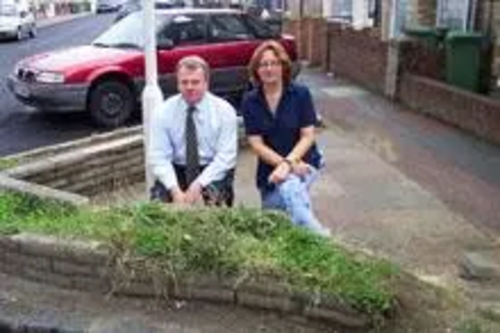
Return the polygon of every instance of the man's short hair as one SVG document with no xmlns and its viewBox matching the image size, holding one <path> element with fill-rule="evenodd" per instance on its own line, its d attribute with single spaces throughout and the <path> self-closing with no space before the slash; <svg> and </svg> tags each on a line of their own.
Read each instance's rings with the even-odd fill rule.
<svg viewBox="0 0 500 333">
<path fill-rule="evenodd" d="M 193 70 L 202 69 L 203 72 L 206 80 L 209 81 L 210 72 L 210 68 L 208 64 L 202 57 L 194 55 L 190 55 L 192 56 L 187 56 L 181 59 L 177 64 L 176 69 L 176 73 L 178 73 L 181 68 L 185 68 L 189 70 Z"/>
</svg>

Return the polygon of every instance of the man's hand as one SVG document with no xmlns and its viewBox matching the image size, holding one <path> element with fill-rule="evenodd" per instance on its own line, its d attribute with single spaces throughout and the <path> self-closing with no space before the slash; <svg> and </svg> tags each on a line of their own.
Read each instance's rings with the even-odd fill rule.
<svg viewBox="0 0 500 333">
<path fill-rule="evenodd" d="M 181 190 L 181 189 L 177 187 L 171 190 L 172 200 L 174 204 L 181 204 L 181 205 L 186 203 L 186 193 Z"/>
<path fill-rule="evenodd" d="M 191 204 L 193 204 L 197 202 L 202 199 L 202 186 L 198 182 L 195 182 L 191 183 L 185 194 L 186 203 Z"/>
<path fill-rule="evenodd" d="M 292 170 L 291 166 L 288 162 L 284 161 L 278 165 L 273 171 L 269 177 L 269 182 L 273 183 L 274 184 L 278 184 L 284 181 L 289 174 Z"/>
</svg>

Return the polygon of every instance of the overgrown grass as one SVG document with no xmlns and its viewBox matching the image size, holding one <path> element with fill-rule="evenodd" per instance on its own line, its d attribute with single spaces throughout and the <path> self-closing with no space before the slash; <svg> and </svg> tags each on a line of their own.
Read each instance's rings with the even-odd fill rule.
<svg viewBox="0 0 500 333">
<path fill-rule="evenodd" d="M 104 209 L 77 208 L 24 195 L 2 192 L 0 196 L 0 234 L 8 234 L 26 231 L 100 240 L 119 253 L 128 253 L 157 265 L 168 267 L 175 275 L 190 272 L 235 276 L 258 276 L 262 274 L 275 276 L 297 290 L 330 294 L 339 297 L 364 312 L 376 315 L 389 310 L 393 303 L 394 296 L 391 292 L 390 283 L 396 272 L 393 266 L 382 261 L 353 256 L 326 239 L 291 225 L 286 216 L 278 213 L 242 208 L 230 209 L 168 210 L 165 205 L 152 203 L 139 203 L 134 206 Z"/>
</svg>

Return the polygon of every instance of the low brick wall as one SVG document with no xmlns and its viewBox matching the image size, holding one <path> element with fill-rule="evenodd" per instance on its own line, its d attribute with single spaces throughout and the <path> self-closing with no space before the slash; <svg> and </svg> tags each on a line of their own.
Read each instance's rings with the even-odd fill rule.
<svg viewBox="0 0 500 333">
<path fill-rule="evenodd" d="M 8 237 L 0 237 L 0 272 L 38 282 L 50 284 L 62 288 L 98 292 L 104 293 L 111 290 L 111 283 L 106 268 L 109 262 L 108 253 L 104 250 L 99 249 L 99 244 L 94 242 L 84 242 L 63 240 L 49 237 L 41 237 L 29 234 L 21 234 Z"/>
<path fill-rule="evenodd" d="M 500 101 L 451 86 L 441 82 L 420 76 L 407 73 L 403 73 L 400 79 L 399 96 L 400 101 L 414 109 L 461 128 L 489 141 L 500 144 Z"/>
<path fill-rule="evenodd" d="M 327 295 L 299 293 L 276 279 L 269 277 L 256 278 L 252 280 L 244 279 L 223 278 L 209 275 L 175 277 L 175 281 L 171 277 L 163 277 L 161 281 L 154 277 L 143 274 L 147 270 L 137 270 L 132 274 L 122 267 L 115 271 L 112 255 L 98 242 L 84 242 L 30 234 L 19 234 L 11 236 L 0 236 L 0 271 L 7 274 L 67 289 L 72 289 L 97 293 L 142 297 L 165 297 L 175 299 L 220 302 L 255 308 L 277 311 L 283 313 L 303 316 L 307 318 L 323 320 L 347 327 L 354 328 L 369 329 L 370 319 L 336 298 Z M 124 276 L 126 280 L 121 280 L 119 276 Z"/>
<path fill-rule="evenodd" d="M 344 77 L 365 87 L 378 92 L 384 92 L 385 87 L 388 47 L 386 42 L 381 41 L 378 30 L 372 29 L 355 30 L 351 27 L 337 23 L 329 23 L 328 27 L 329 45 L 329 69 L 336 75 Z"/>
<path fill-rule="evenodd" d="M 80 139 L 69 141 L 62 143 L 38 148 L 12 155 L 7 156 L 6 158 L 14 160 L 21 164 L 27 163 L 31 161 L 45 159 L 57 155 L 79 149 L 93 146 L 94 145 L 108 142 L 114 140 L 131 136 L 131 135 L 142 134 L 143 130 L 142 126 L 137 126 L 135 127 L 118 129 L 111 132 L 96 134 Z"/>
<path fill-rule="evenodd" d="M 399 56 L 400 70 L 403 73 L 410 73 L 416 75 L 422 76 L 437 80 L 445 80 L 445 50 L 441 47 L 430 47 L 424 43 L 412 40 L 399 41 L 399 48 L 400 52 Z"/>
<path fill-rule="evenodd" d="M 143 140 L 142 132 L 137 127 L 126 131 L 121 131 L 117 133 L 91 137 L 85 140 L 81 140 L 60 146 L 56 146 L 22 155 L 10 157 L 19 163 L 19 165 L 3 171 L 3 175 L 17 180 L 83 196 L 91 197 L 100 193 L 117 190 L 125 186 L 139 182 L 144 179 L 144 163 Z"/>
</svg>

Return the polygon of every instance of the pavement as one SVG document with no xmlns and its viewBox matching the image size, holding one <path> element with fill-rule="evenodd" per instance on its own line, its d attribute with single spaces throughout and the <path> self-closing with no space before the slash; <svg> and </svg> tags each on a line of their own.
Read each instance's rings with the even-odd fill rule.
<svg viewBox="0 0 500 333">
<path fill-rule="evenodd" d="M 305 69 L 299 79 L 312 89 L 316 105 L 326 125 L 317 138 L 328 163 L 312 189 L 314 208 L 323 223 L 331 229 L 333 238 L 349 247 L 354 247 L 387 258 L 424 279 L 433 283 L 467 291 L 473 288 L 472 283 L 461 278 L 460 263 L 465 254 L 474 251 L 499 249 L 500 215 L 500 148 L 475 138 L 454 128 L 417 114 L 353 84 L 315 70 Z M 34 288 L 45 307 L 51 307 L 52 323 L 62 319 L 67 312 L 61 306 L 78 303 L 83 296 L 59 291 L 47 288 L 26 287 L 16 288 L 14 284 L 26 282 L 12 281 L 0 285 L 0 317 L 17 304 L 8 300 L 14 299 L 25 304 L 37 304 L 33 300 Z M 243 327 L 244 323 L 230 316 L 235 310 L 224 309 L 222 313 L 212 309 L 208 313 L 218 313 L 229 321 L 213 319 L 207 325 L 203 320 L 193 321 L 175 317 L 167 317 L 183 332 L 256 332 L 256 326 Z M 260 205 L 254 185 L 255 159 L 248 150 L 243 150 L 239 157 L 236 181 L 237 204 L 255 206 Z M 259 316 L 257 320 L 251 320 L 252 324 L 271 325 L 270 332 L 328 332 L 323 327 L 306 330 L 275 317 L 271 319 Z M 140 186 L 109 199 L 123 198 L 144 199 L 143 190 Z M 128 315 L 148 318 L 144 308 L 134 309 Z M 41 315 L 31 308 L 29 320 L 36 322 Z M 100 319 L 98 314 L 90 314 L 86 325 Z M 102 299 L 96 309 L 109 308 Z M 499 296 L 488 302 L 500 303 Z M 500 261 L 497 254 L 491 259 Z M 124 317 L 119 312 L 109 312 Z M 155 319 L 161 321 L 161 315 Z M 51 294 L 45 295 L 47 289 Z"/>
<path fill-rule="evenodd" d="M 316 209 L 323 223 L 332 229 L 334 237 L 353 246 L 361 247 L 390 259 L 426 279 L 444 284 L 459 283 L 458 267 L 463 254 L 472 250 L 497 248 L 500 238 L 498 225 L 500 184 L 497 180 L 500 149 L 432 119 L 419 115 L 351 83 L 331 77 L 318 71 L 309 70 L 300 79 L 312 89 L 318 109 L 327 127 L 319 136 L 319 141 L 327 159 L 327 165 L 319 181 L 313 188 L 313 196 Z M 492 162 L 473 154 L 466 160 L 467 146 L 473 144 L 474 150 L 483 150 Z M 461 158 L 469 163 L 468 168 L 460 167 L 452 157 L 445 159 L 446 154 L 453 156 L 454 152 Z M 488 187 L 482 173 L 475 168 L 475 164 L 481 165 L 490 177 Z M 464 202 L 468 203 L 468 214 L 463 211 Z M 480 207 L 471 207 L 471 201 L 476 201 Z M 474 216 L 469 215 L 471 211 L 477 210 Z M 463 190 L 469 193 L 463 198 Z M 433 145 L 428 144 L 430 136 Z"/>
</svg>

